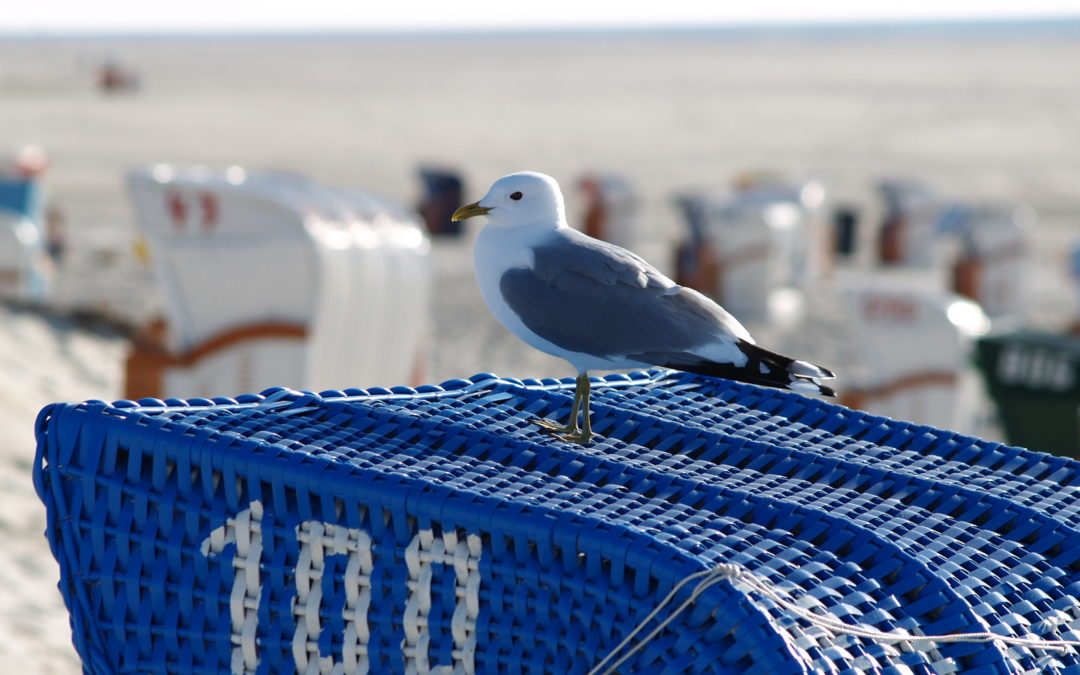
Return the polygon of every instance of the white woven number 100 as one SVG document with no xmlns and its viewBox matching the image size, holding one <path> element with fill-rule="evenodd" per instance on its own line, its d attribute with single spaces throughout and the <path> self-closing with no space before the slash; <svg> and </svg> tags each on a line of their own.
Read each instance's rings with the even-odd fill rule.
<svg viewBox="0 0 1080 675">
<path fill-rule="evenodd" d="M 364 530 L 311 520 L 302 523 L 295 529 L 300 551 L 294 574 L 296 594 L 292 604 L 293 635 L 292 652 L 297 672 L 306 674 L 363 674 L 369 672 L 368 644 L 370 636 L 367 618 L 371 597 L 371 575 L 374 564 L 371 538 Z M 403 614 L 404 637 L 401 646 L 407 674 L 447 675 L 475 673 L 476 621 L 479 610 L 481 539 L 475 535 L 460 536 L 451 530 L 436 538 L 431 530 L 423 530 L 413 536 L 405 551 L 408 592 Z M 235 545 L 233 582 L 230 597 L 232 640 L 231 672 L 235 675 L 254 673 L 259 663 L 258 614 L 262 596 L 260 569 L 263 551 L 262 504 L 256 500 L 205 538 L 200 551 L 208 558 L 220 554 L 229 544 Z M 455 570 L 455 604 L 450 626 L 454 644 L 451 664 L 430 664 L 429 659 L 431 592 L 435 564 Z M 345 597 L 341 615 L 345 626 L 340 655 L 321 655 L 319 648 L 324 579 L 328 556 L 345 556 L 345 572 L 337 582 Z"/>
</svg>

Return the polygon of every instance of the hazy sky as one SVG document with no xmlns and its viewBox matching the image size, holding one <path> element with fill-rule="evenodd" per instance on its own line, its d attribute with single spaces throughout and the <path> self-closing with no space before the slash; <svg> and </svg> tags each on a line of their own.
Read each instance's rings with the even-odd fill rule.
<svg viewBox="0 0 1080 675">
<path fill-rule="evenodd" d="M 11 0 L 0 13 L 0 31 L 6 32 L 251 30 L 255 31 L 484 29 L 504 27 L 581 27 L 809 22 L 845 22 L 938 19 L 978 19 L 1080 16 L 1080 0 L 906 0 L 887 2 L 868 0 L 755 0 L 749 3 L 732 0 L 644 0 L 640 2 L 604 0 L 315 0 L 267 0 L 257 3 L 222 0 L 183 0 L 179 2 L 157 2 L 145 0 Z"/>
</svg>

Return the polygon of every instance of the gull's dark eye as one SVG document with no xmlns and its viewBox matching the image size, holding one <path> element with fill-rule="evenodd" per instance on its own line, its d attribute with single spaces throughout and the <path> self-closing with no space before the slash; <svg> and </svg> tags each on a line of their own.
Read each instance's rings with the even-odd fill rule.
<svg viewBox="0 0 1080 675">
<path fill-rule="evenodd" d="M 522 192 L 518 191 L 514 191 L 510 196 L 510 200 L 511 199 L 515 201 L 520 200 L 523 196 Z"/>
</svg>

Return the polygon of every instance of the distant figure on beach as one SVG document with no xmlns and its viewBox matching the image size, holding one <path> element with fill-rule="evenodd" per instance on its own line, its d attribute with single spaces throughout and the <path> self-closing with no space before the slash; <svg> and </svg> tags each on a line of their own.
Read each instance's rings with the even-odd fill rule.
<svg viewBox="0 0 1080 675">
<path fill-rule="evenodd" d="M 54 205 L 48 208 L 46 214 L 46 252 L 55 266 L 59 266 L 62 262 L 67 244 L 65 219 L 61 210 Z"/>
<path fill-rule="evenodd" d="M 140 85 L 138 74 L 109 57 L 98 69 L 98 87 L 103 93 L 110 94 L 136 91 Z"/>
</svg>

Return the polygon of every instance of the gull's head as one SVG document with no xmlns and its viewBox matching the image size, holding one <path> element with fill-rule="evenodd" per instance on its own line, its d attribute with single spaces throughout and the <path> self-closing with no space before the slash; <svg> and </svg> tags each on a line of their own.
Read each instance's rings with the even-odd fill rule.
<svg viewBox="0 0 1080 675">
<path fill-rule="evenodd" d="M 559 186 L 555 179 L 545 174 L 534 172 L 520 172 L 504 176 L 496 181 L 480 201 L 460 207 L 451 218 L 456 221 L 479 215 L 487 216 L 490 225 L 499 226 L 539 225 L 553 228 L 565 224 L 565 211 L 563 199 Z"/>
</svg>

